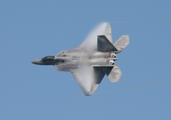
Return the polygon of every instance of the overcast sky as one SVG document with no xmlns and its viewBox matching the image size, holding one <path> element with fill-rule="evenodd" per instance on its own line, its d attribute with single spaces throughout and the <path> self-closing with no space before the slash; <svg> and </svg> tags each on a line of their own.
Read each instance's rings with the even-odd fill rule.
<svg viewBox="0 0 171 120">
<path fill-rule="evenodd" d="M 70 1 L 60 0 L 0 0 L 0 54 L 1 58 L 0 67 L 0 120 L 65 120 L 69 119 L 88 120 L 143 120 L 171 120 L 171 63 L 171 6 L 171 0 L 100 0 L 88 1 L 72 0 Z M 104 78 L 94 95 L 89 97 L 85 97 L 72 75 L 68 72 L 59 72 L 55 70 L 53 66 L 38 66 L 31 63 L 32 60 L 43 57 L 47 55 L 55 55 L 62 50 L 75 48 L 85 39 L 88 34 L 98 23 L 103 21 L 110 22 L 118 21 L 121 23 L 111 23 L 113 39 L 114 42 L 122 35 L 126 34 L 130 35 L 130 45 L 121 53 L 117 55 L 119 59 L 116 63 L 120 68 L 123 73 L 119 83 L 110 83 L 107 77 Z M 151 86 L 146 86 L 150 84 L 156 84 Z M 129 22 L 120 22 L 122 21 L 131 21 Z"/>
</svg>

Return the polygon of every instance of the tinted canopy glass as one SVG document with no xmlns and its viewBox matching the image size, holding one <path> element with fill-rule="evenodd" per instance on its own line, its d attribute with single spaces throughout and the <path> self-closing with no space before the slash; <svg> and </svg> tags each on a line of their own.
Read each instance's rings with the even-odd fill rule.
<svg viewBox="0 0 171 120">
<path fill-rule="evenodd" d="M 42 61 L 53 61 L 55 57 L 56 56 L 47 56 L 43 58 L 42 57 Z"/>
</svg>

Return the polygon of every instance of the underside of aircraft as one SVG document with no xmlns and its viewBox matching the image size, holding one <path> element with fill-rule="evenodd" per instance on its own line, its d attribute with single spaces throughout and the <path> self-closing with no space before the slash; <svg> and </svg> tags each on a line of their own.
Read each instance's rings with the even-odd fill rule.
<svg viewBox="0 0 171 120">
<path fill-rule="evenodd" d="M 115 55 L 119 53 L 129 44 L 129 36 L 127 35 L 122 35 L 113 45 L 112 39 L 111 28 L 110 24 L 105 22 L 98 25 L 88 36 L 77 48 L 69 50 L 63 50 L 56 55 L 54 56 L 48 56 L 32 61 L 33 64 L 42 65 L 52 65 L 59 71 L 66 71 L 71 72 L 73 76 L 82 90 L 85 95 L 88 96 L 93 94 L 96 90 L 98 86 L 101 82 L 104 76 L 107 75 L 110 81 L 113 82 L 118 82 L 122 74 L 121 70 L 119 68 L 115 63 L 115 61 L 119 59 Z"/>
</svg>

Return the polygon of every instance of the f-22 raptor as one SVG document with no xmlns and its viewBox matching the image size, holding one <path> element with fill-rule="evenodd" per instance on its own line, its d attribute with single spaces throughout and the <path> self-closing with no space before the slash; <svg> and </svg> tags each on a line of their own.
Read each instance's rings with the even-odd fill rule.
<svg viewBox="0 0 171 120">
<path fill-rule="evenodd" d="M 121 70 L 119 68 L 115 63 L 115 61 L 119 59 L 115 55 L 119 53 L 129 44 L 129 36 L 127 35 L 123 35 L 113 44 L 112 42 L 111 27 L 109 23 L 104 22 L 104 23 L 99 24 L 88 36 L 77 48 L 69 50 L 63 50 L 56 55 L 54 56 L 47 56 L 40 59 L 33 60 L 32 62 L 33 64 L 42 65 L 52 65 L 59 71 L 66 71 L 71 72 L 73 76 L 82 90 L 85 95 L 88 96 L 92 95 L 96 90 L 98 86 L 101 82 L 105 74 L 106 75 L 107 75 L 110 81 L 113 82 L 118 82 L 122 74 Z"/>
</svg>

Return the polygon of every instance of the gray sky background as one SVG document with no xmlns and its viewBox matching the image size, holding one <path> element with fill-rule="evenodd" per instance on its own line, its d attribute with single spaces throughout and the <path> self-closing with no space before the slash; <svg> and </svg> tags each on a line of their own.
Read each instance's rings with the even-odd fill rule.
<svg viewBox="0 0 171 120">
<path fill-rule="evenodd" d="M 127 120 L 171 120 L 171 83 L 171 76 L 170 72 L 171 67 L 171 6 L 171 1 L 169 0 L 106 0 L 82 1 L 74 0 L 70 1 L 42 0 L 0 0 L 0 54 L 1 58 L 0 67 L 0 120 L 61 120 L 72 119 L 91 120 L 95 119 L 102 120 Z M 53 66 L 38 66 L 31 64 L 31 60 L 49 55 L 55 55 L 60 51 L 66 49 L 71 49 L 77 47 L 86 37 L 93 27 L 103 21 L 111 22 L 120 21 L 131 21 L 133 22 L 111 23 L 113 38 L 115 42 L 121 35 L 126 34 L 130 35 L 130 44 L 122 53 L 118 55 L 119 60 L 116 64 L 121 68 L 123 74 L 119 82 L 113 84 L 105 77 L 94 95 L 89 97 L 85 97 L 79 87 L 70 73 L 61 72 L 57 72 Z M 147 87 L 141 87 L 129 89 L 124 89 L 134 86 L 149 84 L 154 83 L 165 82 L 167 81 L 170 83 Z M 158 18 L 170 18 L 166 20 L 158 20 Z M 148 20 L 143 22 L 140 20 Z M 103 94 L 100 92 L 107 92 Z M 107 93 L 110 90 L 114 90 Z"/>
</svg>

